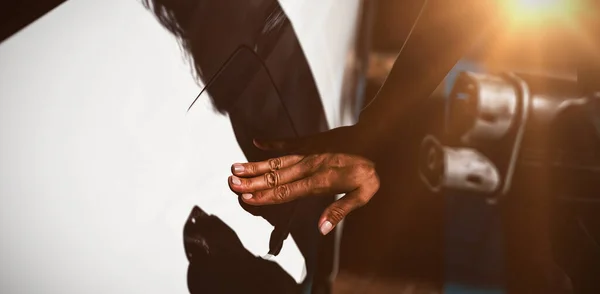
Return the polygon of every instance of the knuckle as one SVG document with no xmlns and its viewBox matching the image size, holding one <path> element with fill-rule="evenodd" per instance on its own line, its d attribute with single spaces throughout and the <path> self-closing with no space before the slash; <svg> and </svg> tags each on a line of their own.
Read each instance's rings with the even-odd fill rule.
<svg viewBox="0 0 600 294">
<path fill-rule="evenodd" d="M 260 200 L 258 201 L 264 200 L 264 193 L 260 191 L 255 192 L 251 193 L 253 194 L 253 199 Z"/>
<path fill-rule="evenodd" d="M 290 193 L 289 187 L 287 185 L 283 185 L 276 188 L 275 187 L 274 193 L 275 201 L 281 203 L 281 202 L 285 202 L 288 197 L 289 197 Z"/>
<path fill-rule="evenodd" d="M 318 166 L 322 165 L 325 160 L 331 155 L 328 154 L 315 154 L 313 158 L 314 161 L 316 166 Z"/>
<path fill-rule="evenodd" d="M 362 163 L 355 166 L 354 171 L 358 176 L 364 179 L 372 178 L 375 174 L 375 170 L 373 166 L 369 164 L 366 163 Z"/>
<path fill-rule="evenodd" d="M 326 178 L 328 182 L 333 179 L 333 178 L 337 176 L 338 172 L 338 170 L 334 168 L 329 168 L 324 171 L 325 178 Z"/>
<path fill-rule="evenodd" d="M 272 171 L 278 170 L 280 169 L 282 165 L 282 161 L 281 158 L 271 158 L 273 159 L 269 159 L 268 162 L 269 166 Z"/>
<path fill-rule="evenodd" d="M 279 173 L 275 172 L 269 172 L 264 174 L 264 179 L 267 184 L 268 187 L 272 188 L 278 186 L 279 180 Z"/>
<path fill-rule="evenodd" d="M 329 155 L 328 160 L 329 166 L 336 167 L 340 167 L 344 165 L 345 159 L 343 155 L 337 154 L 331 154 L 333 155 Z"/>
<path fill-rule="evenodd" d="M 307 191 L 312 191 L 317 188 L 318 188 L 319 184 L 319 180 L 318 178 L 313 176 L 313 177 L 308 178 L 305 182 L 306 187 L 305 187 Z"/>
<path fill-rule="evenodd" d="M 326 174 L 321 174 L 319 175 L 311 178 L 312 183 L 311 184 L 311 191 L 316 194 L 320 194 L 325 192 L 329 186 L 330 181 Z"/>
<path fill-rule="evenodd" d="M 314 186 L 314 181 L 313 177 L 309 177 L 311 178 L 308 178 L 304 181 L 300 182 L 302 183 L 302 187 L 304 191 L 309 191 L 313 190 Z"/>
<path fill-rule="evenodd" d="M 369 173 L 369 168 L 366 164 L 362 163 L 356 166 L 356 172 L 362 175 L 366 175 L 365 176 Z"/>
<path fill-rule="evenodd" d="M 306 169 L 311 171 L 315 169 L 318 165 L 317 158 L 318 160 L 318 155 L 312 154 L 314 155 L 310 155 L 306 156 L 302 162 L 304 166 Z"/>
<path fill-rule="evenodd" d="M 248 179 L 242 178 L 239 179 L 241 183 L 240 186 L 241 187 L 246 190 L 251 189 L 252 185 L 252 181 Z"/>
<path fill-rule="evenodd" d="M 256 174 L 257 172 L 257 168 L 256 164 L 248 164 L 244 167 L 249 170 L 251 174 Z"/>
<path fill-rule="evenodd" d="M 355 200 L 358 207 L 361 207 L 365 205 L 370 201 L 370 197 L 369 197 L 366 195 L 362 195 L 356 198 L 358 199 Z"/>
<path fill-rule="evenodd" d="M 329 213 L 329 219 L 333 221 L 333 223 L 338 223 L 345 217 L 346 213 L 346 212 L 343 208 L 334 205 L 334 206 L 331 207 Z"/>
<path fill-rule="evenodd" d="M 308 169 L 312 168 L 313 163 L 312 162 L 312 156 L 310 155 L 308 156 L 306 156 L 300 163 L 304 168 Z"/>
<path fill-rule="evenodd" d="M 326 187 L 328 185 L 329 181 L 327 176 L 327 172 L 320 174 L 314 178 L 315 187 L 320 188 Z"/>
</svg>

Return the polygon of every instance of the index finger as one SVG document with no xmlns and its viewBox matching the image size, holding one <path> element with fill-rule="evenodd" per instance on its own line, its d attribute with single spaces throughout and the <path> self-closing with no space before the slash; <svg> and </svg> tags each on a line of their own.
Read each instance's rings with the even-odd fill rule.
<svg viewBox="0 0 600 294">
<path fill-rule="evenodd" d="M 261 175 L 271 171 L 279 170 L 280 169 L 291 166 L 301 161 L 305 157 L 300 155 L 288 155 L 281 157 L 274 158 L 267 160 L 258 162 L 244 163 L 237 163 L 232 165 L 231 170 L 234 175 L 242 177 L 253 177 Z"/>
</svg>

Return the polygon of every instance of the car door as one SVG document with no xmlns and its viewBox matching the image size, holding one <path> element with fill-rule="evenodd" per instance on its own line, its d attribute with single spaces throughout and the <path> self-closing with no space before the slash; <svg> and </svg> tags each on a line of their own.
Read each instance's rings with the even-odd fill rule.
<svg viewBox="0 0 600 294">
<path fill-rule="evenodd" d="M 136 1 L 106 1 L 72 0 L 64 3 L 0 44 L 0 120 L 0 154 L 2 181 L 0 186 L 3 250 L 0 254 L 3 292 L 20 292 L 153 293 L 184 292 L 187 262 L 182 242 L 182 230 L 192 208 L 197 205 L 208 213 L 216 215 L 235 231 L 245 249 L 257 256 L 267 253 L 272 225 L 244 211 L 225 183 L 232 163 L 246 161 L 228 117 L 216 112 L 210 100 L 198 101 L 187 116 L 186 111 L 200 89 L 175 39 Z M 275 262 L 299 283 L 303 280 L 304 258 L 290 237 Z M 332 94 L 318 95 L 311 105 L 321 104 L 313 115 L 323 118 L 319 126 L 335 127 L 337 123 L 328 114 L 341 110 Z M 305 52 L 312 52 L 317 46 L 306 41 L 311 35 L 307 32 L 301 38 Z M 308 23 L 307 14 L 296 16 L 297 23 Z M 330 15 L 322 14 L 318 21 L 325 23 Z M 340 62 L 323 61 L 341 67 Z M 318 63 L 313 54 L 311 63 Z"/>
</svg>

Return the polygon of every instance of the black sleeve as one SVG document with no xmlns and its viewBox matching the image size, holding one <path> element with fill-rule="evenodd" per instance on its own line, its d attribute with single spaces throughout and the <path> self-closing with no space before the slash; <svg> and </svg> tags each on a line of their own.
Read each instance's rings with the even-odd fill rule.
<svg viewBox="0 0 600 294">
<path fill-rule="evenodd" d="M 415 107 L 419 102 L 430 96 L 435 89 L 460 58 L 474 45 L 477 39 L 484 33 L 490 33 L 496 22 L 497 11 L 494 6 L 495 1 L 483 0 L 429 0 L 413 30 L 412 35 L 405 44 L 394 65 L 386 81 L 373 101 L 361 113 L 358 125 L 364 127 L 365 139 L 369 141 L 371 146 L 381 145 L 394 132 L 394 128 L 402 126 L 407 118 L 414 115 Z"/>
</svg>

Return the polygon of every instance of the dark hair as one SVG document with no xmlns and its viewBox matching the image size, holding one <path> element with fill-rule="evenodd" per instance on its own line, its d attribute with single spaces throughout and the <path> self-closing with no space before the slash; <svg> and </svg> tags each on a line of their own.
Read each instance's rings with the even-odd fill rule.
<svg viewBox="0 0 600 294">
<path fill-rule="evenodd" d="M 288 22 L 283 11 L 276 0 L 256 0 L 252 1 L 222 0 L 142 0 L 143 5 L 152 12 L 160 23 L 177 38 L 188 61 L 193 67 L 194 77 L 199 81 L 206 83 L 220 70 L 227 60 L 241 45 L 245 45 L 249 48 L 255 48 L 255 52 L 268 54 L 279 38 L 277 34 Z M 211 86 L 209 95 L 214 106 L 218 112 L 225 113 L 230 106 L 224 97 L 234 95 L 227 92 L 231 85 L 239 85 L 244 82 L 244 78 L 235 75 L 233 82 L 229 80 L 218 85 Z M 236 58 L 235 71 L 240 72 L 258 63 L 252 58 Z M 216 91 L 221 91 L 218 98 L 214 98 Z M 257 41 L 260 37 L 262 45 L 257 47 Z"/>
<path fill-rule="evenodd" d="M 233 70 L 227 69 L 221 73 L 219 81 L 214 81 L 209 90 L 212 102 L 217 111 L 228 114 L 237 141 L 248 161 L 259 161 L 283 155 L 277 152 L 267 152 L 254 147 L 253 138 L 289 138 L 314 134 L 327 129 L 327 120 L 313 76 L 299 41 L 288 18 L 277 0 L 142 0 L 143 4 L 152 12 L 163 26 L 176 37 L 185 53 L 191 60 L 197 75 L 203 82 L 209 82 L 235 52 L 240 52 L 229 65 Z M 291 212 L 296 210 L 296 202 L 259 208 L 240 201 L 242 207 L 253 214 L 262 216 L 277 228 L 270 250 L 274 247 L 288 228 L 296 241 L 300 250 L 307 260 L 306 275 L 310 278 L 317 270 L 315 241 L 319 234 L 312 224 L 318 221 L 319 214 L 305 213 L 311 211 L 322 211 L 329 200 L 325 198 L 304 199 L 298 209 L 298 215 L 302 215 L 302 221 L 291 219 Z M 189 292 L 205 291 L 206 282 L 211 283 L 220 282 L 217 276 L 221 273 L 237 273 L 230 267 L 220 270 L 207 264 L 195 262 L 188 271 Z M 274 288 L 275 284 L 270 283 L 258 292 L 249 286 L 244 288 L 245 292 L 260 293 L 270 292 L 283 293 L 288 291 Z M 253 265 L 254 270 L 265 271 L 276 278 L 278 273 Z M 225 286 L 247 285 L 240 281 L 227 284 L 225 279 Z M 263 68 L 268 74 L 268 81 L 263 72 L 254 71 Z M 254 286 L 263 286 L 252 279 Z M 234 260 L 221 264 L 230 266 Z M 276 279 L 281 283 L 286 279 Z"/>
<path fill-rule="evenodd" d="M 142 4 L 153 13 L 162 26 L 175 36 L 183 50 L 185 55 L 194 67 L 195 73 L 198 78 L 202 79 L 202 73 L 200 69 L 195 63 L 193 56 L 193 51 L 192 47 L 193 41 L 193 27 L 195 11 L 198 9 L 201 4 L 201 0 L 142 0 Z"/>
</svg>

